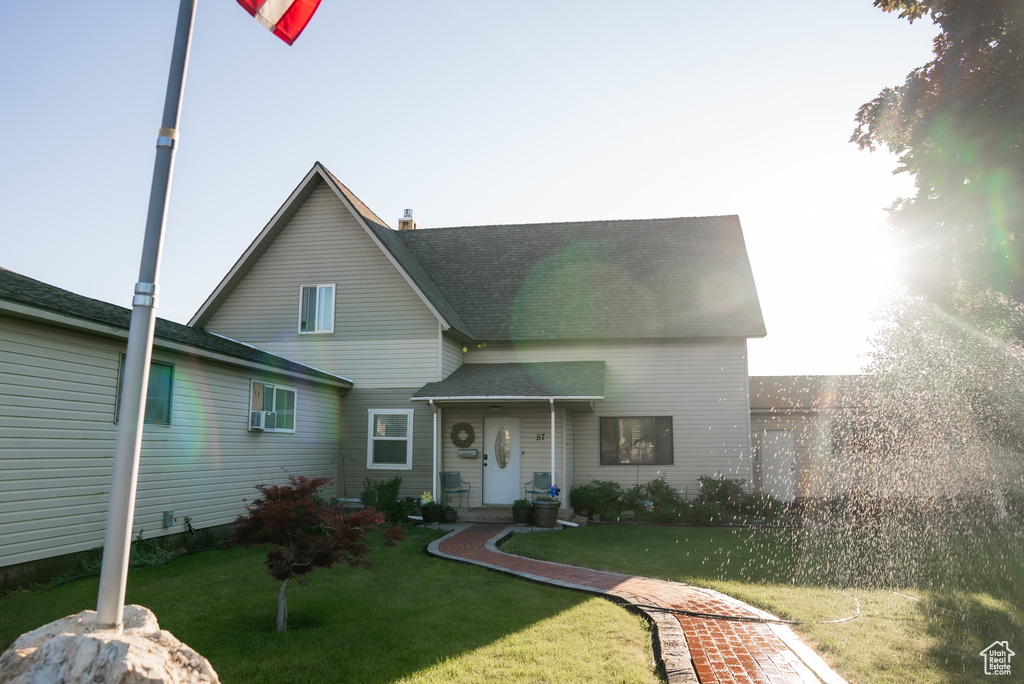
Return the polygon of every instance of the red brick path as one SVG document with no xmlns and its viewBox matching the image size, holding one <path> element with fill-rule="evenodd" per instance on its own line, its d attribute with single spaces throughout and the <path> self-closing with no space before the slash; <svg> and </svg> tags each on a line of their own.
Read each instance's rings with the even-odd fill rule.
<svg viewBox="0 0 1024 684">
<path fill-rule="evenodd" d="M 511 528 L 493 524 L 473 524 L 433 542 L 428 549 L 434 555 L 472 563 L 534 580 L 598 594 L 613 596 L 641 606 L 657 624 L 662 658 L 671 684 L 693 683 L 712 684 L 790 683 L 799 684 L 824 682 L 838 684 L 844 681 L 807 647 L 786 626 L 695 617 L 663 612 L 658 607 L 719 615 L 772 618 L 767 613 L 719 593 L 678 583 L 583 568 L 513 556 L 497 550 L 496 543 Z"/>
</svg>

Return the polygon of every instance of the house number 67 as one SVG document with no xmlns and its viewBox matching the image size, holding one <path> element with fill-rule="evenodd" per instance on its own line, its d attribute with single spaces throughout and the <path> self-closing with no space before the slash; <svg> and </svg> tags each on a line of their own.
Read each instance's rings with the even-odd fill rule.
<svg viewBox="0 0 1024 684">
<path fill-rule="evenodd" d="M 539 433 L 537 434 L 536 435 L 536 440 L 539 441 L 544 441 L 546 437 L 546 433 Z"/>
</svg>

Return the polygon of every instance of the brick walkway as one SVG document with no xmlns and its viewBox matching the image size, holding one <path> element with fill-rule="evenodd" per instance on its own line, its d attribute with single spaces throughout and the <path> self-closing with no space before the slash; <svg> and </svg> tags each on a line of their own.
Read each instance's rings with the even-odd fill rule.
<svg viewBox="0 0 1024 684">
<path fill-rule="evenodd" d="M 790 683 L 795 684 L 820 683 L 837 684 L 845 682 L 784 625 L 702 618 L 663 612 L 659 608 L 742 617 L 774 618 L 767 613 L 720 593 L 683 584 L 523 558 L 498 551 L 496 543 L 517 528 L 494 524 L 458 525 L 455 531 L 431 543 L 427 549 L 432 555 L 479 565 L 532 580 L 611 597 L 641 606 L 657 626 L 659 654 L 671 684 L 695 683 L 712 684 Z"/>
</svg>

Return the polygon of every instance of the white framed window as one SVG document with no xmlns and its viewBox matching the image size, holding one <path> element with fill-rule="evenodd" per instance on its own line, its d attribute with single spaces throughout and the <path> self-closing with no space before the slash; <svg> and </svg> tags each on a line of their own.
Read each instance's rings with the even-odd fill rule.
<svg viewBox="0 0 1024 684">
<path fill-rule="evenodd" d="M 296 422 L 296 392 L 294 388 L 256 381 L 251 382 L 251 396 L 249 422 L 249 431 L 269 431 L 294 433 Z"/>
<path fill-rule="evenodd" d="M 171 425 L 173 397 L 174 368 L 172 364 L 151 360 L 150 364 L 148 385 L 144 417 L 144 423 L 150 425 Z M 125 354 L 121 354 L 119 364 L 118 387 L 115 405 L 114 422 L 118 420 L 124 377 Z"/>
<path fill-rule="evenodd" d="M 414 409 L 369 409 L 367 467 L 371 469 L 412 470 L 413 428 Z"/>
<path fill-rule="evenodd" d="M 320 284 L 318 285 L 305 285 L 300 287 L 300 305 L 298 331 L 300 334 L 307 333 L 334 333 L 334 300 L 335 284 Z"/>
</svg>

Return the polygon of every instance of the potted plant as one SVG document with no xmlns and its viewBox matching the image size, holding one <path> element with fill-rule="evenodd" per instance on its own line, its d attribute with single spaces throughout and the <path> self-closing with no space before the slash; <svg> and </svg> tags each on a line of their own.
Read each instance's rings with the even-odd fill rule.
<svg viewBox="0 0 1024 684">
<path fill-rule="evenodd" d="M 551 485 L 548 490 L 548 495 L 538 497 L 533 501 L 532 505 L 534 517 L 534 525 L 543 528 L 553 528 L 556 522 L 560 504 L 558 497 L 560 494 L 560 489 L 555 485 Z"/>
<path fill-rule="evenodd" d="M 445 523 L 455 523 L 457 519 L 457 510 L 450 505 L 446 504 L 442 508 L 442 518 Z"/>
<path fill-rule="evenodd" d="M 420 500 L 420 507 L 421 515 L 425 524 L 436 523 L 440 523 L 442 516 L 442 507 L 440 503 L 433 498 L 432 494 L 428 491 L 424 491 Z"/>
<path fill-rule="evenodd" d="M 515 524 L 519 526 L 525 526 L 529 525 L 532 519 L 532 503 L 527 499 L 516 499 L 513 503 L 513 516 Z"/>
</svg>

